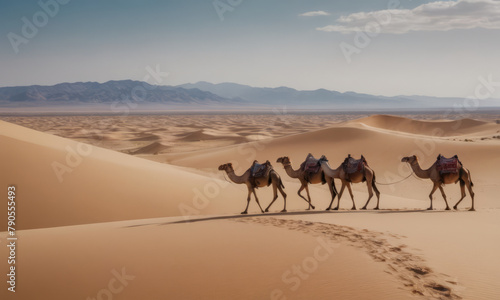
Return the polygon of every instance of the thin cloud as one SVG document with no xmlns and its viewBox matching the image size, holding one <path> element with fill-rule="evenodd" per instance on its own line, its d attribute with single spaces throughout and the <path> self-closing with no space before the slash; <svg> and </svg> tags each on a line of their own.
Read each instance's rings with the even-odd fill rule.
<svg viewBox="0 0 500 300">
<path fill-rule="evenodd" d="M 330 14 L 330 13 L 323 11 L 311 11 L 298 15 L 301 16 L 309 17 L 322 16 L 329 16 Z"/>
<path fill-rule="evenodd" d="M 386 33 L 397 34 L 402 34 L 414 31 L 445 31 L 457 29 L 471 29 L 475 28 L 496 29 L 500 29 L 500 1 L 490 0 L 459 0 L 457 1 L 441 1 L 433 2 L 421 5 L 413 9 L 394 9 L 369 12 L 359 12 L 338 18 L 336 24 L 318 28 L 317 30 L 329 32 L 339 32 L 345 34 L 362 31 L 375 30 Z"/>
</svg>

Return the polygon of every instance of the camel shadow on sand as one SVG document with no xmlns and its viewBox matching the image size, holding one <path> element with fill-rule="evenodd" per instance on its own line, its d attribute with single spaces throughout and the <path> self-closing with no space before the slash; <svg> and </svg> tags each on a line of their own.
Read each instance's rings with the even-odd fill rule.
<svg viewBox="0 0 500 300">
<path fill-rule="evenodd" d="M 290 216 L 310 215 L 329 214 L 335 215 L 336 214 L 390 214 L 413 213 L 456 213 L 461 211 L 430 210 L 422 209 L 389 209 L 385 210 L 348 210 L 330 211 L 332 210 L 324 211 L 295 211 L 284 212 L 247 214 L 231 215 L 210 216 L 167 222 L 157 222 L 153 223 L 124 226 L 125 228 L 129 228 L 154 225 L 168 225 L 190 223 L 220 220 L 227 220 L 242 219 L 256 217 Z"/>
</svg>

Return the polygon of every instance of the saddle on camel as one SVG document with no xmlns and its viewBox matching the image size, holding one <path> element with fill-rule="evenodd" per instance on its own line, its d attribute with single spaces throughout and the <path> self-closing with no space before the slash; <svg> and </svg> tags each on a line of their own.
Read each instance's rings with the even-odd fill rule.
<svg viewBox="0 0 500 300">
<path fill-rule="evenodd" d="M 349 175 L 358 172 L 362 172 L 367 164 L 367 162 L 363 155 L 361 155 L 361 158 L 357 160 L 353 158 L 352 158 L 350 154 L 348 154 L 348 156 L 344 161 L 342 164 L 344 172 L 345 172 L 346 176 L 346 181 L 351 182 Z M 366 178 L 363 177 L 362 183 L 366 181 Z"/>
<path fill-rule="evenodd" d="M 447 158 L 439 154 L 436 161 L 436 167 L 439 172 L 439 174 L 442 178 L 444 174 L 460 174 L 459 178 L 460 177 L 461 177 L 462 168 L 462 164 L 458 158 L 457 154 L 450 158 Z M 444 182 L 443 178 L 441 181 Z"/>
<path fill-rule="evenodd" d="M 271 185 L 272 180 L 270 175 L 269 178 L 268 176 L 270 172 L 273 168 L 269 160 L 268 160 L 263 164 L 259 164 L 257 160 L 255 160 L 250 168 L 250 179 L 252 184 L 256 189 L 258 186 L 257 182 L 256 184 L 256 179 L 265 177 L 268 177 L 268 180 L 267 186 Z"/>
<path fill-rule="evenodd" d="M 309 183 L 311 183 L 310 180 L 311 177 L 319 172 L 322 172 L 321 165 L 321 159 L 317 159 L 310 153 L 309 153 L 306 158 L 304 162 L 300 165 L 300 170 L 304 171 L 305 173 L 305 180 Z M 324 175 L 324 173 L 322 173 L 322 184 L 326 184 L 326 179 Z"/>
</svg>

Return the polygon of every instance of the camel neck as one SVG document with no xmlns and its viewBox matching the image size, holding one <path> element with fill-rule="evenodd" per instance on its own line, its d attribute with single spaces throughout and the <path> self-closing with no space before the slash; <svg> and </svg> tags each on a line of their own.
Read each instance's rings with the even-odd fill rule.
<svg viewBox="0 0 500 300">
<path fill-rule="evenodd" d="M 284 167 L 287 174 L 292 178 L 298 178 L 300 175 L 300 170 L 294 170 L 291 165 L 291 163 L 287 163 L 289 164 L 283 164 Z"/>
<path fill-rule="evenodd" d="M 226 171 L 227 174 L 230 180 L 238 184 L 245 183 L 243 176 L 237 176 L 234 171 L 235 170 L 230 170 L 232 171 Z"/>
<path fill-rule="evenodd" d="M 419 164 L 418 161 L 413 161 L 415 162 L 410 163 L 410 165 L 413 171 L 417 177 L 425 179 L 430 177 L 429 173 L 429 169 L 425 170 L 422 169 Z"/>
</svg>

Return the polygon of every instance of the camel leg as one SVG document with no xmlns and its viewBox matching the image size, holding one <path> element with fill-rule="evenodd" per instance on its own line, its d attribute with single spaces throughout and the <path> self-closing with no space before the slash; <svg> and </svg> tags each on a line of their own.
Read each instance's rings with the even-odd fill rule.
<svg viewBox="0 0 500 300">
<path fill-rule="evenodd" d="M 472 185 L 470 181 L 468 180 L 467 179 L 466 183 L 468 190 L 472 200 L 472 207 L 468 210 L 471 211 L 475 211 L 474 204 L 474 195 L 475 195 L 472 189 Z"/>
<path fill-rule="evenodd" d="M 365 181 L 367 182 L 368 191 L 369 195 L 368 199 L 365 205 L 360 209 L 365 210 L 366 210 L 367 206 L 368 205 L 370 201 L 373 196 L 373 194 L 372 181 L 370 180 Z"/>
<path fill-rule="evenodd" d="M 331 182 L 328 182 L 331 195 L 332 195 L 332 198 L 330 204 L 326 209 L 326 210 L 330 210 L 332 205 L 334 201 L 334 199 L 337 194 L 337 193 L 336 189 L 334 185 L 334 181 L 335 180 L 331 179 Z"/>
<path fill-rule="evenodd" d="M 247 214 L 247 212 L 249 205 L 251 197 L 252 189 L 251 187 L 248 187 L 248 193 L 247 200 L 247 204 L 245 210 L 240 214 Z"/>
<path fill-rule="evenodd" d="M 446 197 L 443 187 L 440 185 L 439 184 L 439 188 L 441 192 L 441 193 L 446 204 L 446 209 L 444 210 L 450 210 Z"/>
<path fill-rule="evenodd" d="M 284 199 L 284 209 L 280 212 L 287 212 L 286 207 L 286 199 L 287 195 L 281 186 L 282 185 L 278 185 L 277 187 Z"/>
<path fill-rule="evenodd" d="M 309 205 L 307 209 L 308 211 L 310 208 L 311 204 L 305 197 L 301 195 L 301 191 L 306 188 L 307 185 L 304 185 L 304 184 L 299 188 L 298 193 L 298 194 L 303 200 L 304 198 L 304 201 L 308 202 Z"/>
<path fill-rule="evenodd" d="M 465 189 L 465 184 L 460 183 L 461 195 L 461 197 L 459 201 L 454 205 L 453 209 L 456 210 L 458 209 L 458 206 L 466 196 Z"/>
<path fill-rule="evenodd" d="M 277 190 L 277 186 L 274 182 L 272 187 L 273 189 L 273 198 L 271 202 L 265 210 L 265 212 L 268 212 L 270 207 L 271 207 L 271 205 L 275 202 L 278 197 Z"/>
<path fill-rule="evenodd" d="M 352 200 L 353 205 L 351 209 L 352 210 L 356 210 L 356 206 L 355 205 L 353 193 L 351 188 L 351 184 L 349 182 L 346 184 Z"/>
<path fill-rule="evenodd" d="M 264 213 L 264 211 L 261 206 L 258 198 L 256 194 L 255 188 L 254 190 L 253 188 L 253 192 L 257 203 L 262 213 Z"/>
<path fill-rule="evenodd" d="M 343 193 L 346 186 L 347 185 L 343 182 L 342 181 L 342 186 L 340 191 L 338 195 L 338 202 L 337 206 L 332 210 L 339 210 L 340 203 L 340 199 L 341 199 Z M 330 206 L 332 204 L 331 202 Z"/>
<path fill-rule="evenodd" d="M 375 208 L 374 209 L 374 210 L 378 210 L 379 209 L 380 193 L 375 183 L 375 182 L 372 181 L 372 185 L 376 195 L 377 199 L 377 204 Z"/>
<path fill-rule="evenodd" d="M 309 206 L 307 210 L 311 209 L 309 208 L 315 209 L 315 206 L 313 206 L 311 200 L 309 191 L 308 186 L 309 185 L 305 185 L 305 189 L 307 194 L 309 205 Z"/>
<path fill-rule="evenodd" d="M 433 200 L 432 196 L 434 192 L 438 189 L 439 185 L 439 183 L 434 183 L 433 189 L 432 190 L 430 194 L 429 193 L 430 203 L 430 207 L 426 210 L 432 210 L 433 208 Z"/>
</svg>

